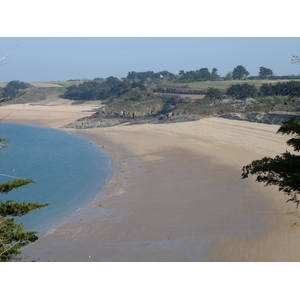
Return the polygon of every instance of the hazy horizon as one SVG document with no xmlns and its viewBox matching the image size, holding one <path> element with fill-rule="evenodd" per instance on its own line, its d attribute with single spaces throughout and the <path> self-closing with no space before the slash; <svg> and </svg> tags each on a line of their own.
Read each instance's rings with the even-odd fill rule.
<svg viewBox="0 0 300 300">
<path fill-rule="evenodd" d="M 104 78 L 114 76 L 119 78 L 126 77 L 129 71 L 144 72 L 142 71 L 151 71 L 157 72 L 166 70 L 177 75 L 180 70 L 189 71 L 204 68 L 217 68 L 219 75 L 224 76 L 238 65 L 243 65 L 250 73 L 249 77 L 258 75 L 260 66 L 269 68 L 277 75 L 300 75 L 300 65 L 291 63 L 293 55 L 300 55 L 300 39 L 296 37 L 56 37 L 12 37 L 0 37 L 0 59 L 6 56 L 1 63 L 0 82 L 8 82 L 12 80 L 18 80 L 27 82 L 42 81 L 63 81 L 82 78 L 93 79 L 97 77 Z"/>
</svg>

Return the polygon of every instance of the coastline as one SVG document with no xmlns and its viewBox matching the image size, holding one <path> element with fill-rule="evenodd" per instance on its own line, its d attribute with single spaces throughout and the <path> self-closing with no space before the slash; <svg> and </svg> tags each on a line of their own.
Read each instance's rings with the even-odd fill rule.
<svg viewBox="0 0 300 300">
<path fill-rule="evenodd" d="M 76 213 L 62 224 L 40 237 L 38 241 L 22 248 L 22 261 L 214 261 L 299 261 L 300 256 L 297 252 L 297 240 L 299 236 L 299 228 L 296 224 L 300 214 L 292 203 L 285 203 L 286 197 L 275 188 L 266 188 L 258 183 L 254 183 L 254 179 L 240 180 L 241 166 L 267 155 L 272 156 L 285 151 L 286 136 L 275 135 L 278 126 L 212 118 L 193 122 L 166 124 L 152 124 L 78 130 L 70 129 L 66 130 L 90 140 L 95 146 L 108 153 L 113 163 L 113 176 L 100 196 L 89 205 Z M 68 106 L 42 106 L 38 107 L 26 105 L 0 107 L 0 117 L 9 113 L 4 122 L 46 126 L 59 129 L 68 122 L 90 114 L 93 108 L 84 106 L 71 106 L 72 114 L 68 113 Z"/>
</svg>

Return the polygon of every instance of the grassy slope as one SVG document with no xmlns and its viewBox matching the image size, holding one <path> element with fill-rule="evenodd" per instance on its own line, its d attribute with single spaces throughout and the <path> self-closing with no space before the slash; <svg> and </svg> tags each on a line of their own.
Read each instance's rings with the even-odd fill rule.
<svg viewBox="0 0 300 300">
<path fill-rule="evenodd" d="M 174 96 L 183 98 L 188 97 L 191 101 L 185 101 L 178 103 L 174 103 L 162 99 L 157 94 L 157 98 L 141 102 L 137 101 L 123 101 L 119 99 L 107 107 L 108 111 L 133 111 L 137 114 L 148 114 L 162 112 L 168 112 L 172 111 L 176 113 L 190 114 L 211 115 L 222 112 L 225 113 L 234 110 L 241 110 L 234 104 L 235 108 L 230 104 L 222 103 L 218 104 L 213 101 L 201 101 L 204 97 L 204 95 L 178 95 L 174 94 Z M 30 83 L 35 87 L 28 90 L 26 94 L 20 98 L 12 101 L 8 104 L 20 103 L 37 102 L 45 103 L 51 101 L 57 104 L 61 101 L 67 101 L 60 98 L 59 95 L 63 94 L 66 88 L 71 85 L 77 85 L 83 82 L 71 81 L 65 82 L 40 82 Z M 189 86 L 194 89 L 199 89 L 204 90 L 210 87 L 215 87 L 225 92 L 226 89 L 233 84 L 242 83 L 254 84 L 258 88 L 264 83 L 269 83 L 273 84 L 278 81 L 266 80 L 249 80 L 239 81 L 235 80 L 233 81 L 210 81 L 176 84 L 169 84 L 179 86 Z M 252 104 L 245 111 L 269 111 L 272 106 L 270 103 L 275 102 L 274 110 L 283 111 L 297 111 L 300 109 L 297 102 L 287 106 L 284 105 L 284 99 L 275 99 L 271 97 L 268 99 L 257 99 L 257 102 Z M 101 101 L 96 102 L 101 103 Z"/>
<path fill-rule="evenodd" d="M 286 80 L 232 80 L 228 81 L 204 81 L 200 82 L 184 83 L 175 84 L 178 86 L 184 86 L 188 85 L 192 88 L 199 89 L 206 89 L 210 87 L 214 87 L 221 90 L 224 90 L 230 87 L 231 85 L 236 84 L 242 84 L 244 83 L 253 84 L 258 88 L 264 83 L 276 84 L 278 82 L 288 81 Z"/>
</svg>

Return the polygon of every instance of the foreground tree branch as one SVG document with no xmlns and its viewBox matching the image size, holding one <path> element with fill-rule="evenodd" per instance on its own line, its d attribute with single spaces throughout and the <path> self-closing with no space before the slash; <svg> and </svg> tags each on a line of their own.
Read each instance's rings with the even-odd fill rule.
<svg viewBox="0 0 300 300">
<path fill-rule="evenodd" d="M 287 202 L 291 201 L 298 206 L 300 204 L 300 200 L 298 197 L 300 193 L 300 155 L 293 154 L 288 151 L 276 156 L 275 158 L 265 157 L 259 160 L 256 160 L 249 164 L 243 167 L 242 179 L 246 178 L 250 175 L 257 175 L 256 181 L 265 183 L 265 186 L 272 185 L 277 185 L 280 191 L 282 191 L 290 197 Z M 291 146 L 295 152 L 300 152 L 300 118 L 294 117 L 289 120 L 284 122 L 277 132 L 283 134 L 292 135 L 293 137 L 287 141 L 287 145 Z"/>
<path fill-rule="evenodd" d="M 0 202 L 0 262 L 9 261 L 15 254 L 20 254 L 19 249 L 24 246 L 38 239 L 36 232 L 31 231 L 27 232 L 24 231 L 24 227 L 22 223 L 19 224 L 15 223 L 15 218 L 26 214 L 35 209 L 44 207 L 49 204 L 41 204 L 37 202 L 33 203 L 32 202 L 28 203 L 13 202 L 12 200 L 9 200 L 5 202 Z M 35 182 L 31 179 L 20 179 L 22 178 L 0 184 L 0 193 L 4 193 L 6 194 L 12 190 L 20 187 Z M 0 104 L 1 103 L 15 99 L 20 97 L 26 93 L 24 92 L 14 97 L 7 98 L 0 100 Z M 9 141 L 0 137 L 0 148 L 9 146 L 5 143 Z"/>
<path fill-rule="evenodd" d="M 24 92 L 14 97 L 5 98 L 0 100 L 0 103 L 6 102 L 20 97 L 26 93 L 27 92 Z"/>
</svg>

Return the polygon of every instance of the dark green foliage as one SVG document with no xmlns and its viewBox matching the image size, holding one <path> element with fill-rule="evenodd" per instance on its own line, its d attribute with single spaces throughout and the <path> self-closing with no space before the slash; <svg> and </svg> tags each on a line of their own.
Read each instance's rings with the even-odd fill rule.
<svg viewBox="0 0 300 300">
<path fill-rule="evenodd" d="M 33 242 L 37 240 L 36 232 L 25 232 L 24 227 L 22 223 L 19 224 L 15 223 L 14 217 L 18 217 L 26 214 L 35 209 L 44 207 L 49 204 L 31 203 L 33 202 L 27 203 L 14 202 L 11 200 L 9 200 L 5 202 L 0 201 L 0 262 L 8 261 L 15 255 L 20 253 L 19 250 L 20 248 L 25 246 L 31 242 Z M 9 181 L 5 183 L 0 184 L 0 193 L 7 193 L 13 189 L 26 185 L 30 183 L 34 183 L 33 179 L 19 179 L 17 180 Z M 0 142 L 6 142 L 7 140 L 0 138 Z"/>
<path fill-rule="evenodd" d="M 128 80 L 121 80 L 112 76 L 103 81 L 87 81 L 77 86 L 73 85 L 67 88 L 67 90 L 62 97 L 69 99 L 78 100 L 107 100 L 105 99 L 120 97 L 134 88 L 137 88 L 141 90 L 145 90 L 145 84 L 141 81 L 135 82 L 131 82 Z"/>
<path fill-rule="evenodd" d="M 29 203 L 12 202 L 10 199 L 4 203 L 0 202 L 0 262 L 8 261 L 15 255 L 20 254 L 19 249 L 38 239 L 36 235 L 37 232 L 24 232 L 24 227 L 22 223 L 16 224 L 13 217 L 21 216 L 26 214 L 34 209 L 41 208 L 49 204 Z"/>
<path fill-rule="evenodd" d="M 37 202 L 33 203 L 31 202 L 27 203 L 23 202 L 24 203 L 16 202 L 11 201 L 13 200 L 9 200 L 5 202 L 0 201 L 0 216 L 11 216 L 15 217 L 24 215 L 31 211 L 35 209 L 40 208 L 47 206 L 49 205 L 47 204 L 41 204 Z"/>
<path fill-rule="evenodd" d="M 190 88 L 187 84 L 187 86 L 179 86 L 173 85 L 167 84 L 169 85 L 160 85 L 156 86 L 153 90 L 154 93 L 163 93 L 182 94 L 189 94 L 198 95 L 202 95 L 206 94 L 206 92 L 205 90 L 195 89 Z"/>
<path fill-rule="evenodd" d="M 272 84 L 265 83 L 261 85 L 259 91 L 262 96 L 276 96 L 280 95 L 285 96 L 289 96 L 290 98 L 297 97 L 299 96 L 300 90 L 300 82 L 291 80 L 292 81 L 281 82 L 277 82 L 277 83 L 272 85 Z"/>
<path fill-rule="evenodd" d="M 271 185 L 277 185 L 280 191 L 282 191 L 290 197 L 287 201 L 292 201 L 298 206 L 300 202 L 297 196 L 300 192 L 300 156 L 286 151 L 286 152 L 276 156 L 275 158 L 265 157 L 259 160 L 255 160 L 250 164 L 243 167 L 242 179 L 246 178 L 250 175 L 257 175 L 256 181 L 260 182 L 264 182 L 266 186 Z M 290 120 L 283 122 L 283 124 L 279 129 L 277 133 L 288 134 L 294 135 L 294 137 L 288 140 L 287 144 L 292 147 L 294 151 L 300 151 L 300 118 L 293 117 Z"/>
<path fill-rule="evenodd" d="M 220 90 L 213 87 L 211 87 L 207 89 L 206 96 L 208 98 L 211 100 L 220 99 L 222 94 Z"/>
<path fill-rule="evenodd" d="M 238 84 L 232 85 L 227 89 L 226 94 L 229 96 L 234 97 L 240 99 L 245 99 L 248 97 L 255 97 L 257 93 L 257 91 L 256 86 L 245 83 L 243 84 Z"/>
<path fill-rule="evenodd" d="M 10 82 L 9 82 L 3 90 L 2 97 L 15 97 L 19 94 L 25 89 L 29 87 L 31 87 L 31 85 L 26 83 L 15 80 Z"/>
<path fill-rule="evenodd" d="M 260 88 L 259 91 L 260 95 L 263 96 L 269 96 L 274 95 L 273 91 L 273 87 L 272 84 L 267 83 L 263 83 Z"/>
<path fill-rule="evenodd" d="M 77 86 L 73 85 L 67 88 L 67 90 L 63 95 L 64 98 L 76 100 L 93 100 L 102 99 L 106 98 L 106 94 L 110 89 L 108 85 L 103 85 L 102 82 L 94 81 L 87 81 Z"/>
<path fill-rule="evenodd" d="M 211 76 L 212 80 L 220 80 L 220 77 L 217 73 L 218 69 L 217 68 L 213 68 L 212 71 Z"/>
<path fill-rule="evenodd" d="M 278 133 L 286 134 L 288 135 L 292 134 L 291 135 L 295 134 L 297 136 L 296 138 L 292 138 L 287 141 L 287 145 L 288 145 L 294 148 L 294 151 L 300 151 L 300 125 L 299 121 L 300 119 L 294 117 L 287 121 L 283 122 L 284 126 L 281 126 L 278 131 Z"/>
<path fill-rule="evenodd" d="M 138 101 L 144 96 L 140 94 L 136 94 L 138 95 L 134 95 L 130 97 L 125 99 L 125 101 Z"/>
<path fill-rule="evenodd" d="M 234 69 L 232 73 L 232 76 L 234 80 L 240 80 L 245 79 L 250 73 L 241 65 L 239 65 L 235 68 Z"/>
<path fill-rule="evenodd" d="M 272 77 L 273 73 L 272 70 L 264 67 L 260 67 L 259 76 L 262 79 L 268 79 L 271 75 Z"/>
<path fill-rule="evenodd" d="M 0 193 L 7 193 L 13 189 L 15 189 L 24 185 L 26 185 L 30 183 L 36 183 L 31 179 L 17 179 L 19 180 L 9 181 L 5 183 L 0 184 Z"/>
<path fill-rule="evenodd" d="M 212 73 L 207 69 L 209 68 L 201 68 L 201 69 L 194 71 L 183 72 L 179 78 L 178 81 L 183 82 L 189 82 L 202 81 L 217 80 L 220 78 L 218 74 L 217 73 L 217 69 L 215 68 L 213 68 Z"/>
<path fill-rule="evenodd" d="M 128 74 L 126 78 L 130 80 L 143 80 L 156 81 L 161 79 L 166 78 L 169 80 L 173 80 L 175 77 L 176 76 L 168 71 L 153 72 L 153 71 L 140 72 L 130 71 L 132 72 L 128 72 Z"/>
<path fill-rule="evenodd" d="M 0 262 L 4 262 L 8 261 L 15 255 L 20 254 L 19 249 L 27 245 L 31 242 L 33 242 L 37 240 L 36 232 L 23 232 L 24 228 L 23 224 L 16 224 L 13 218 L 4 218 L 0 216 Z"/>
</svg>

